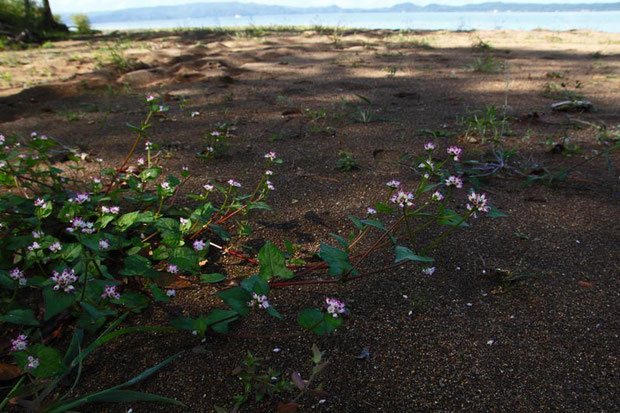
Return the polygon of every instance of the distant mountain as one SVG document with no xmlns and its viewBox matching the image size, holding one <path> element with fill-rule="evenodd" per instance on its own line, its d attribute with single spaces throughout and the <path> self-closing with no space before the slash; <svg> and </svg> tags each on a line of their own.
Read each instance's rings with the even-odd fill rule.
<svg viewBox="0 0 620 413">
<path fill-rule="evenodd" d="M 413 12 L 490 12 L 494 11 L 531 12 L 580 11 L 620 11 L 620 3 L 544 4 L 530 4 L 493 2 L 460 6 L 450 6 L 435 4 L 420 6 L 410 3 L 402 3 L 389 7 L 369 9 L 344 9 L 337 6 L 321 7 L 297 7 L 275 6 L 253 3 L 227 2 L 217 3 L 196 3 L 180 5 L 136 8 L 132 8 L 115 11 L 108 11 L 87 13 L 92 23 L 179 19 L 192 18 L 244 16 L 308 14 L 354 13 Z M 67 21 L 70 15 L 63 16 Z"/>
</svg>

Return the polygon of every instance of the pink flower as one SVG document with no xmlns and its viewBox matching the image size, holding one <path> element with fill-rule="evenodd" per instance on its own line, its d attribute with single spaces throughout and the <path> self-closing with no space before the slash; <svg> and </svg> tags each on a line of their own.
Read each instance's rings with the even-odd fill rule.
<svg viewBox="0 0 620 413">
<path fill-rule="evenodd" d="M 47 204 L 44 199 L 40 198 L 37 198 L 34 202 L 34 206 L 38 207 L 45 208 Z"/>
<path fill-rule="evenodd" d="M 166 291 L 166 295 L 169 297 L 174 297 L 176 295 L 176 291 L 174 289 L 170 289 Z"/>
<path fill-rule="evenodd" d="M 73 268 L 70 270 L 64 269 L 62 273 L 58 273 L 57 271 L 53 271 L 53 276 L 49 278 L 57 284 L 53 288 L 55 291 L 62 290 L 66 293 L 72 292 L 75 288 L 72 284 L 76 282 L 79 278 L 75 276 Z"/>
<path fill-rule="evenodd" d="M 399 181 L 395 180 L 391 180 L 385 184 L 387 185 L 387 186 L 393 189 L 397 189 L 401 184 Z"/>
<path fill-rule="evenodd" d="M 450 176 L 449 178 L 445 180 L 445 185 L 448 186 L 454 186 L 458 189 L 461 189 L 463 186 L 463 182 L 461 178 L 454 176 Z"/>
<path fill-rule="evenodd" d="M 330 298 L 326 298 L 327 308 L 327 312 L 333 316 L 334 318 L 338 318 L 340 314 L 345 314 L 346 312 L 345 304 L 339 300 Z"/>
<path fill-rule="evenodd" d="M 414 205 L 413 202 L 414 196 L 411 192 L 399 191 L 397 193 L 393 195 L 390 199 L 390 201 L 397 204 L 402 208 L 406 207 L 410 207 Z"/>
<path fill-rule="evenodd" d="M 57 241 L 50 245 L 49 250 L 54 253 L 58 252 L 62 250 L 62 246 L 60 242 Z"/>
<path fill-rule="evenodd" d="M 374 208 L 368 207 L 367 210 L 367 214 L 372 215 L 376 215 L 377 213 L 377 212 Z"/>
<path fill-rule="evenodd" d="M 273 184 L 268 180 L 265 183 L 265 184 L 269 190 L 275 190 L 275 188 Z"/>
<path fill-rule="evenodd" d="M 195 240 L 193 243 L 193 247 L 195 251 L 201 251 L 205 249 L 206 245 L 206 244 L 204 240 Z"/>
<path fill-rule="evenodd" d="M 265 175 L 269 176 L 273 175 L 273 171 L 269 170 L 266 170 L 265 173 Z"/>
<path fill-rule="evenodd" d="M 463 149 L 456 147 L 458 146 L 451 146 L 447 148 L 447 153 L 451 156 L 452 156 L 454 161 L 459 161 L 463 151 L 461 150 Z"/>
<path fill-rule="evenodd" d="M 210 192 L 214 190 L 214 186 L 210 184 L 207 184 L 202 187 L 207 191 Z"/>
<path fill-rule="evenodd" d="M 146 100 L 147 102 L 151 102 L 155 100 L 157 98 L 154 95 L 150 94 L 146 96 Z"/>
<path fill-rule="evenodd" d="M 430 152 L 434 150 L 435 148 L 435 146 L 433 142 L 429 142 L 425 144 L 424 147 L 425 150 Z"/>
<path fill-rule="evenodd" d="M 239 182 L 235 181 L 232 179 L 231 179 L 226 182 L 232 187 L 241 187 L 241 184 Z"/>
<path fill-rule="evenodd" d="M 178 266 L 173 264 L 169 264 L 166 270 L 169 273 L 174 274 L 178 273 Z"/>
<path fill-rule="evenodd" d="M 101 296 L 102 299 L 111 298 L 116 299 L 116 300 L 120 299 L 120 293 L 116 291 L 116 286 L 114 285 L 106 285 L 103 292 Z"/>
<path fill-rule="evenodd" d="M 29 369 L 35 369 L 40 365 L 40 361 L 39 359 L 34 357 L 35 356 L 28 356 L 27 361 L 28 359 L 28 363 L 26 367 Z"/>
<path fill-rule="evenodd" d="M 23 272 L 18 268 L 14 268 L 13 270 L 9 271 L 9 275 L 11 279 L 18 282 L 18 285 L 22 286 L 26 284 L 27 282 Z"/>
<path fill-rule="evenodd" d="M 431 199 L 434 201 L 441 201 L 444 199 L 444 195 L 439 191 L 437 191 L 432 194 Z"/>
<path fill-rule="evenodd" d="M 263 156 L 266 158 L 270 161 L 275 161 L 275 160 L 277 157 L 276 153 L 272 151 L 267 153 Z"/>
<path fill-rule="evenodd" d="M 99 240 L 99 249 L 101 250 L 105 250 L 109 248 L 110 247 L 110 243 L 109 240 L 103 238 Z"/>
<path fill-rule="evenodd" d="M 28 343 L 27 336 L 22 334 L 21 334 L 16 337 L 16 338 L 11 340 L 11 344 L 12 344 L 11 350 L 12 352 L 19 351 L 24 351 L 27 349 Z"/>
<path fill-rule="evenodd" d="M 468 196 L 468 200 L 473 204 L 467 204 L 466 206 L 469 211 L 473 211 L 471 210 L 487 213 L 489 212 L 491 208 L 488 204 L 488 199 L 486 198 L 486 194 L 476 194 L 473 190 Z"/>
<path fill-rule="evenodd" d="M 250 307 L 253 307 L 258 304 L 258 308 L 261 309 L 267 309 L 271 306 L 268 300 L 266 295 L 260 295 L 256 293 L 252 293 L 252 300 L 246 304 Z"/>
</svg>

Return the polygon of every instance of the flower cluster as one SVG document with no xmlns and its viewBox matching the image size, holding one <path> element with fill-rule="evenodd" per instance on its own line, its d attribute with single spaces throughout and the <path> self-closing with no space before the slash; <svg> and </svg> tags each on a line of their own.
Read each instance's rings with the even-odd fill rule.
<svg viewBox="0 0 620 413">
<path fill-rule="evenodd" d="M 116 291 L 116 286 L 114 285 L 106 285 L 103 292 L 101 296 L 102 299 L 111 298 L 116 299 L 116 300 L 120 299 L 120 293 Z"/>
<path fill-rule="evenodd" d="M 11 340 L 11 346 L 12 344 L 11 350 L 12 352 L 19 351 L 23 351 L 27 349 L 28 343 L 27 336 L 22 334 L 21 334 L 16 337 L 16 338 Z"/>
<path fill-rule="evenodd" d="M 397 189 L 401 184 L 399 181 L 395 180 L 391 180 L 385 184 L 387 185 L 387 186 L 393 189 Z"/>
<path fill-rule="evenodd" d="M 71 203 L 82 204 L 91 200 L 90 196 L 87 192 L 84 192 L 76 194 L 76 196 L 68 199 L 68 203 L 69 201 Z"/>
<path fill-rule="evenodd" d="M 37 198 L 34 202 L 34 206 L 37 207 L 44 208 L 48 205 L 47 204 L 45 200 L 41 198 Z"/>
<path fill-rule="evenodd" d="M 328 313 L 331 314 L 334 318 L 338 318 L 340 314 L 345 314 L 346 312 L 345 304 L 339 300 L 330 298 L 326 298 L 327 310 Z"/>
<path fill-rule="evenodd" d="M 74 269 L 68 270 L 64 269 L 62 273 L 58 273 L 57 271 L 53 271 L 53 276 L 49 278 L 56 284 L 53 288 L 55 291 L 62 290 L 66 293 L 72 292 L 75 288 L 72 284 L 76 282 L 78 278 L 74 273 Z"/>
<path fill-rule="evenodd" d="M 34 357 L 35 356 L 28 356 L 27 361 L 28 359 L 28 363 L 26 367 L 29 369 L 35 369 L 40 365 L 40 361 L 39 359 Z"/>
<path fill-rule="evenodd" d="M 241 184 L 238 182 L 232 179 L 230 179 L 226 182 L 232 187 L 241 187 Z"/>
<path fill-rule="evenodd" d="M 431 196 L 431 199 L 434 201 L 441 201 L 444 199 L 444 195 L 439 191 L 435 191 Z"/>
<path fill-rule="evenodd" d="M 277 156 L 275 152 L 272 151 L 267 153 L 263 156 L 266 158 L 270 161 L 272 162 L 276 160 Z"/>
<path fill-rule="evenodd" d="M 109 207 L 103 206 L 102 205 L 101 210 L 104 213 L 108 213 L 116 215 L 119 214 L 120 210 L 120 207 L 116 206 Z"/>
<path fill-rule="evenodd" d="M 193 245 L 194 250 L 198 252 L 204 250 L 206 246 L 206 242 L 203 240 L 195 240 L 192 245 Z"/>
<path fill-rule="evenodd" d="M 429 152 L 433 151 L 435 148 L 435 146 L 433 142 L 429 142 L 424 145 L 424 149 Z"/>
<path fill-rule="evenodd" d="M 18 285 L 22 286 L 26 284 L 27 282 L 23 272 L 19 268 L 15 268 L 9 272 L 9 275 L 11 279 L 18 282 Z"/>
<path fill-rule="evenodd" d="M 173 264 L 169 264 L 166 269 L 167 272 L 173 274 L 174 274 L 178 273 L 178 266 Z"/>
<path fill-rule="evenodd" d="M 390 201 L 397 204 L 402 208 L 406 207 L 410 207 L 414 205 L 413 202 L 414 196 L 411 192 L 407 192 L 400 190 L 402 191 L 399 191 L 390 198 Z"/>
<path fill-rule="evenodd" d="M 463 186 L 463 182 L 461 178 L 455 176 L 451 176 L 445 180 L 445 185 L 448 186 L 453 186 L 457 188 L 457 189 L 461 189 Z"/>
<path fill-rule="evenodd" d="M 49 250 L 54 253 L 56 253 L 62 250 L 62 246 L 60 242 L 56 241 L 49 246 Z"/>
<path fill-rule="evenodd" d="M 488 199 L 486 198 L 486 194 L 478 194 L 473 191 L 468 195 L 468 200 L 472 203 L 468 203 L 466 206 L 469 211 L 477 211 L 485 213 L 489 212 L 491 208 L 488 204 Z"/>
<path fill-rule="evenodd" d="M 266 295 L 260 295 L 256 293 L 252 293 L 252 300 L 247 303 L 248 307 L 253 307 L 258 304 L 258 308 L 261 309 L 267 309 L 270 307 L 270 303 L 269 303 Z"/>
<path fill-rule="evenodd" d="M 461 157 L 463 151 L 462 149 L 457 147 L 458 146 L 451 146 L 447 148 L 447 152 L 453 159 L 456 162 L 460 161 L 460 157 Z"/>
<path fill-rule="evenodd" d="M 92 222 L 88 222 L 84 221 L 81 217 L 76 217 L 71 220 L 72 227 L 67 228 L 66 231 L 72 233 L 76 231 L 81 232 L 87 234 L 91 234 L 95 232 L 94 225 Z"/>
</svg>

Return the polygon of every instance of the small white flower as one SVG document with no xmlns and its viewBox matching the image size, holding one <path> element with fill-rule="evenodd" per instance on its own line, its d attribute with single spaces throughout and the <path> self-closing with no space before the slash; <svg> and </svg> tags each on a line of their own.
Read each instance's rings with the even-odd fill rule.
<svg viewBox="0 0 620 413">
<path fill-rule="evenodd" d="M 377 213 L 377 212 L 374 208 L 368 207 L 367 210 L 367 214 L 372 215 L 376 215 Z"/>
<path fill-rule="evenodd" d="M 110 247 L 110 243 L 109 240 L 103 238 L 99 240 L 99 249 L 101 250 L 105 250 L 109 248 Z"/>
<path fill-rule="evenodd" d="M 422 270 L 422 272 L 424 275 L 431 276 L 435 273 L 436 269 L 435 267 L 427 267 Z"/>
<path fill-rule="evenodd" d="M 200 112 L 196 111 L 192 111 L 190 116 L 193 118 L 194 117 L 196 117 L 200 115 Z"/>
<path fill-rule="evenodd" d="M 62 246 L 60 242 L 57 241 L 50 245 L 49 250 L 53 252 L 54 253 L 58 252 L 62 250 Z"/>
<path fill-rule="evenodd" d="M 40 365 L 40 361 L 39 359 L 34 357 L 35 356 L 28 356 L 27 361 L 28 359 L 28 363 L 26 367 L 31 370 L 31 369 L 35 369 Z"/>
<path fill-rule="evenodd" d="M 203 240 L 195 240 L 193 243 L 193 247 L 195 251 L 200 251 L 204 250 L 206 246 L 206 242 Z"/>
<path fill-rule="evenodd" d="M 174 289 L 170 289 L 166 291 L 166 295 L 169 297 L 174 297 L 176 295 L 176 291 Z"/>
</svg>

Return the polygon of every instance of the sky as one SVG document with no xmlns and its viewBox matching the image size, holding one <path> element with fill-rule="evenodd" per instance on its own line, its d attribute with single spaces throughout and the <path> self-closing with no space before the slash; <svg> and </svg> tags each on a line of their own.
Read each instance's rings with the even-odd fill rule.
<svg viewBox="0 0 620 413">
<path fill-rule="evenodd" d="M 314 0 L 310 2 L 306 0 L 237 0 L 235 1 L 258 3 L 273 5 L 280 5 L 304 7 L 337 5 L 343 8 L 366 8 L 387 7 L 401 3 L 409 2 L 419 5 L 424 5 L 432 3 L 456 6 L 460 5 L 493 1 L 498 1 L 520 3 L 609 3 L 615 2 L 619 0 Z M 102 0 L 49 0 L 53 13 L 79 13 L 96 11 L 117 10 L 128 8 L 160 6 L 165 5 L 180 5 L 190 3 L 224 2 L 223 0 Z"/>
</svg>

